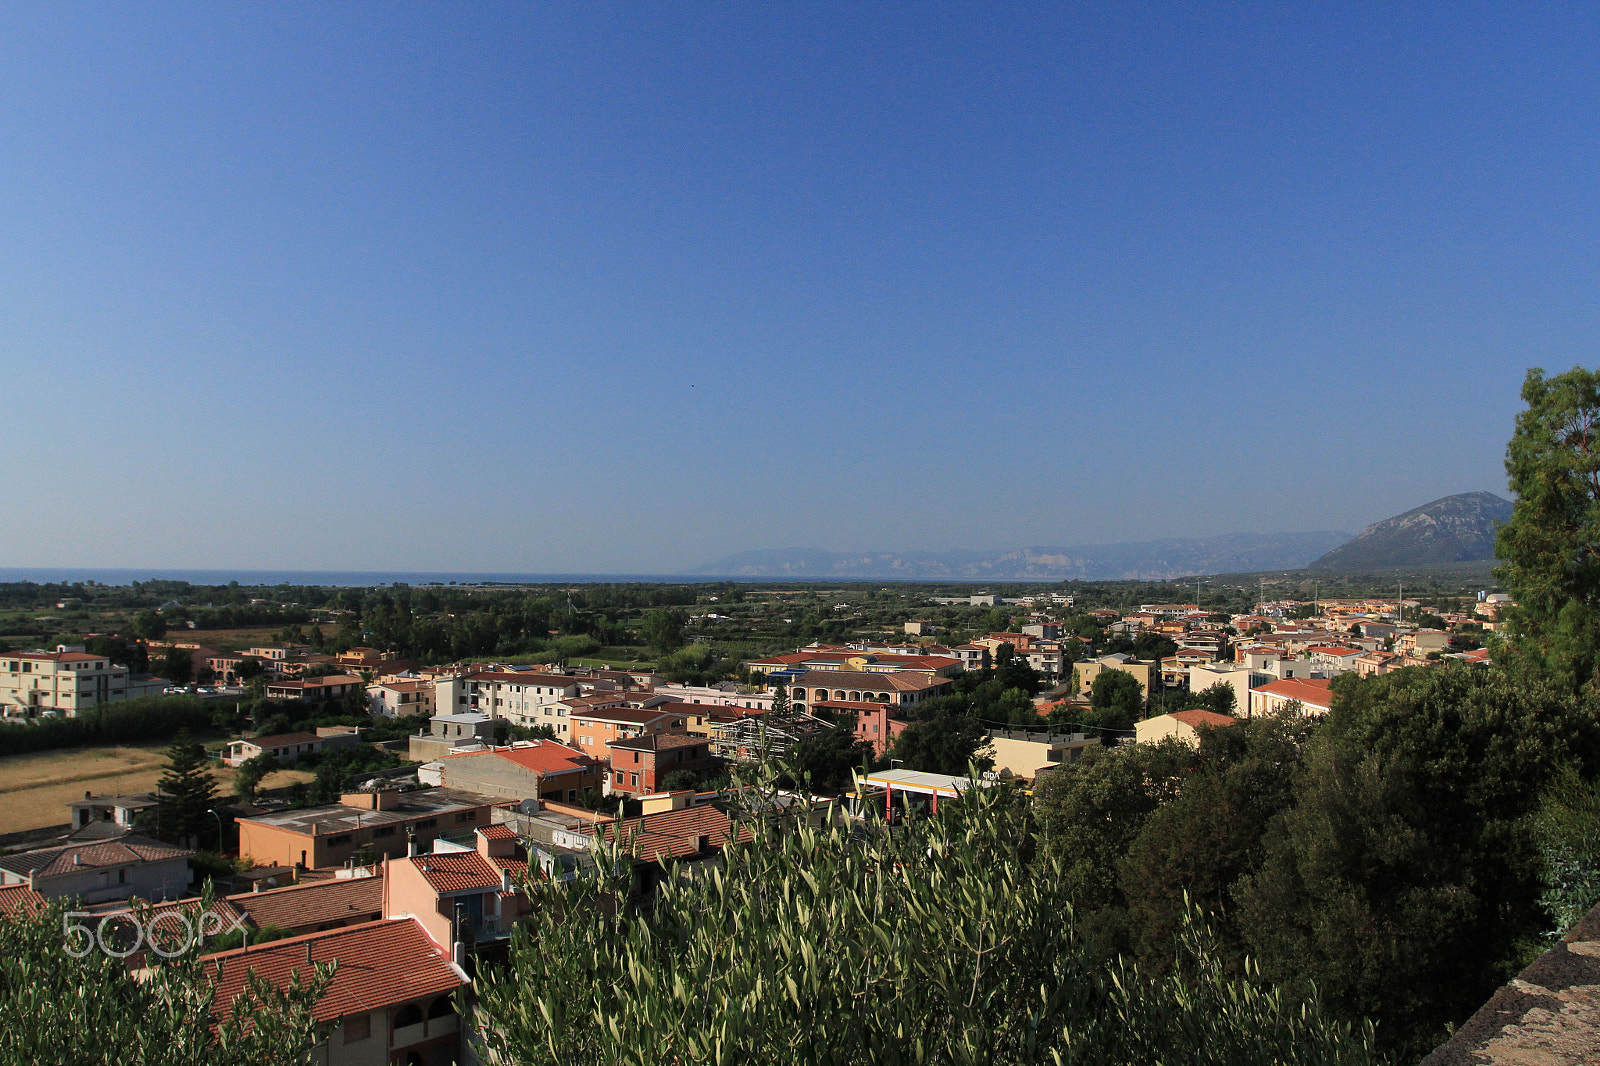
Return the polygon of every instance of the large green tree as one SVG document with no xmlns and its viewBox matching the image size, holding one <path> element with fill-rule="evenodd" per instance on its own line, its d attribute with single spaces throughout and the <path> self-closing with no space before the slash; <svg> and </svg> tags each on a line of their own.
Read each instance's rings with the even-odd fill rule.
<svg viewBox="0 0 1600 1066">
<path fill-rule="evenodd" d="M 186 730 L 179 733 L 167 750 L 167 759 L 162 776 L 158 780 L 157 831 L 162 838 L 183 845 L 191 845 L 202 839 L 214 839 L 217 831 L 211 812 L 216 800 L 217 790 L 215 779 L 207 770 L 207 758 L 202 745 L 192 739 Z"/>
<path fill-rule="evenodd" d="M 1499 531 L 1495 550 L 1504 563 L 1496 573 L 1514 596 L 1509 647 L 1515 658 L 1543 667 L 1568 684 L 1594 689 L 1600 656 L 1600 373 L 1579 368 L 1549 378 L 1538 367 L 1527 372 L 1521 395 L 1528 408 L 1519 415 L 1505 457 L 1509 484 L 1516 497 L 1512 517 Z"/>
<path fill-rule="evenodd" d="M 893 749 L 893 757 L 902 762 L 907 769 L 958 776 L 968 774 L 970 766 L 975 765 L 978 770 L 985 771 L 993 766 L 992 750 L 986 745 L 987 733 L 982 724 L 970 717 L 942 717 L 926 721 L 912 722 L 898 737 Z"/>
<path fill-rule="evenodd" d="M 1090 723 L 1106 732 L 1106 739 L 1111 739 L 1117 734 L 1132 730 L 1136 722 L 1142 718 L 1145 705 L 1143 688 L 1136 677 L 1124 670 L 1107 669 L 1100 672 L 1092 681 L 1090 687 Z"/>
<path fill-rule="evenodd" d="M 1199 757 L 1191 747 L 1171 739 L 1158 744 L 1130 744 L 1111 748 L 1091 747 L 1079 761 L 1043 774 L 1034 791 L 1045 851 L 1060 860 L 1063 887 L 1098 951 L 1106 956 L 1128 948 L 1126 902 L 1119 884 L 1119 867 L 1153 813 L 1178 795 L 1183 779 L 1193 772 Z"/>
<path fill-rule="evenodd" d="M 1376 1016 L 1390 1046 L 1415 1054 L 1438 1042 L 1449 1023 L 1459 1023 L 1526 962 L 1548 920 L 1539 904 L 1542 866 L 1532 822 L 1542 789 L 1561 765 L 1576 763 L 1592 770 L 1600 740 L 1594 710 L 1558 682 L 1459 664 L 1444 664 L 1365 680 L 1348 677 L 1336 684 L 1335 706 L 1306 747 L 1305 768 L 1294 802 L 1267 833 L 1261 869 L 1242 878 L 1236 891 L 1241 929 L 1269 977 L 1301 989 L 1315 985 L 1343 1017 Z"/>
<path fill-rule="evenodd" d="M 193 659 L 190 651 L 176 647 L 167 650 L 162 663 L 162 675 L 175 685 L 188 685 L 193 679 Z"/>
</svg>

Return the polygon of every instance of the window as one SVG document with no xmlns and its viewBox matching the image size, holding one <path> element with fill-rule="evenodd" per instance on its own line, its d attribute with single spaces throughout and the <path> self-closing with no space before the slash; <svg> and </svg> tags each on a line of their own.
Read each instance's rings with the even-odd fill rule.
<svg viewBox="0 0 1600 1066">
<path fill-rule="evenodd" d="M 390 837 L 394 835 L 396 831 L 394 826 L 388 826 L 375 829 L 373 835 L 375 838 Z"/>
<path fill-rule="evenodd" d="M 636 771 L 629 774 L 630 781 L 630 785 L 637 786 L 639 782 L 639 775 Z"/>
<path fill-rule="evenodd" d="M 329 838 L 328 843 L 331 847 L 350 843 L 352 839 L 352 834 L 341 834 Z"/>
<path fill-rule="evenodd" d="M 474 821 L 476 816 L 476 811 L 464 811 L 456 814 L 455 819 L 456 823 L 460 824 Z"/>
<path fill-rule="evenodd" d="M 371 1034 L 371 1018 L 369 1013 L 347 1017 L 344 1021 L 344 1043 L 350 1043 L 369 1038 Z"/>
<path fill-rule="evenodd" d="M 415 828 L 424 829 L 434 828 L 437 823 L 437 819 L 427 819 L 415 823 Z"/>
</svg>

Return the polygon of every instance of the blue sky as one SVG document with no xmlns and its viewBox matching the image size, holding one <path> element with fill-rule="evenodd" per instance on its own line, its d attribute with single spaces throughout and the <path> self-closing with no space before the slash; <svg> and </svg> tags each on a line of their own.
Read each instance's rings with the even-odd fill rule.
<svg viewBox="0 0 1600 1066">
<path fill-rule="evenodd" d="M 0 461 L 0 565 L 663 572 L 749 548 L 1003 548 L 1248 531 L 1352 529 L 1442 495 L 1505 486 L 1502 459 L 1525 369 L 1595 362 L 1599 18 L 1584 4 L 231 4 L 17 4 L 0 11 L 0 349 L 8 399 Z"/>
</svg>

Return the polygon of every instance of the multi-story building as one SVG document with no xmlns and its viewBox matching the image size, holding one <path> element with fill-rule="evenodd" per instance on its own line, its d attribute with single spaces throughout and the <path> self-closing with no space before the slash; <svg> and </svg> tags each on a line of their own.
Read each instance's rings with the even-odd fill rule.
<svg viewBox="0 0 1600 1066">
<path fill-rule="evenodd" d="M 365 683 L 358 677 L 347 675 L 329 675 L 305 680 L 286 680 L 271 682 L 265 688 L 267 698 L 319 704 L 340 700 L 353 691 L 365 689 Z"/>
<path fill-rule="evenodd" d="M 710 752 L 711 741 L 705 737 L 679 733 L 657 732 L 609 742 L 611 768 L 608 789 L 613 794 L 647 795 L 661 791 L 666 777 L 677 771 L 706 772 L 721 764 Z"/>
<path fill-rule="evenodd" d="M 953 683 L 949 678 L 919 671 L 870 672 L 826 669 L 812 670 L 788 678 L 788 695 L 792 709 L 803 711 L 815 704 L 827 701 L 873 702 L 907 706 L 919 703 L 949 691 Z"/>
<path fill-rule="evenodd" d="M 1280 714 L 1294 704 L 1298 704 L 1302 715 L 1314 717 L 1326 714 L 1331 708 L 1331 683 L 1327 679 L 1305 678 L 1295 678 L 1276 681 L 1252 690 L 1249 711 L 1251 718 Z"/>
<path fill-rule="evenodd" d="M 1160 662 L 1139 660 L 1122 653 L 1113 653 L 1094 659 L 1076 663 L 1073 668 L 1074 690 L 1084 696 L 1089 695 L 1094 678 L 1108 670 L 1118 670 L 1130 674 L 1140 685 L 1142 694 L 1148 697 L 1152 682 L 1159 679 Z"/>
<path fill-rule="evenodd" d="M 435 705 L 441 713 L 457 713 L 477 711 L 523 726 L 547 724 L 540 712 L 545 706 L 578 696 L 581 691 L 579 679 L 570 676 L 529 671 L 493 670 L 443 676 L 435 680 Z M 615 683 L 609 680 L 591 682 L 607 689 L 615 687 Z"/>
<path fill-rule="evenodd" d="M 789 654 L 772 656 L 745 663 L 752 676 L 759 677 L 775 673 L 788 674 L 810 671 L 835 671 L 861 673 L 921 672 L 940 677 L 950 677 L 964 669 L 962 659 L 943 656 L 866 652 L 848 648 L 812 648 Z"/>
<path fill-rule="evenodd" d="M 468 947 L 508 936 L 516 923 L 526 917 L 531 909 L 521 884 L 527 875 L 528 863 L 517 855 L 517 841 L 512 829 L 502 824 L 491 824 L 475 831 L 471 846 L 437 848 L 431 853 L 387 859 L 383 875 L 383 907 L 386 918 L 414 917 L 441 950 L 459 942 Z"/>
<path fill-rule="evenodd" d="M 435 706 L 435 683 L 418 679 L 407 679 L 368 684 L 366 688 L 370 710 L 373 715 L 393 718 L 403 716 L 425 715 L 433 716 Z"/>
<path fill-rule="evenodd" d="M 87 653 L 81 645 L 58 645 L 55 651 L 0 652 L 0 709 L 5 717 L 33 717 L 46 711 L 70 717 L 101 704 L 127 699 L 132 695 L 148 695 L 148 690 L 130 691 L 129 671 L 126 667 L 112 664 L 108 657 Z"/>
<path fill-rule="evenodd" d="M 604 759 L 609 758 L 611 742 L 659 732 L 686 733 L 688 724 L 687 717 L 654 707 L 641 708 L 613 705 L 575 711 L 571 723 L 571 734 L 568 742 L 593 758 Z"/>
<path fill-rule="evenodd" d="M 509 746 L 451 754 L 421 768 L 418 775 L 423 782 L 479 793 L 521 799 L 535 798 L 556 801 L 576 801 L 587 788 L 601 789 L 605 782 L 605 767 L 602 762 L 573 747 L 550 740 L 518 741 Z"/>
</svg>

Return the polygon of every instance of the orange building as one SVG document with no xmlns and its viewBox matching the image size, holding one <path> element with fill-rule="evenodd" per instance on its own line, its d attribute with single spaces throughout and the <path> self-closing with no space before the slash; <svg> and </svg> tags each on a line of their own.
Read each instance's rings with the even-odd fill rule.
<svg viewBox="0 0 1600 1066">
<path fill-rule="evenodd" d="M 392 790 L 346 794 L 338 804 L 268 813 L 237 820 L 241 856 L 250 856 L 256 863 L 315 868 L 335 867 L 350 861 L 405 855 L 410 841 L 425 849 L 438 835 L 490 825 L 492 808 L 506 800 L 448 788 L 431 788 L 407 792 Z"/>
</svg>

